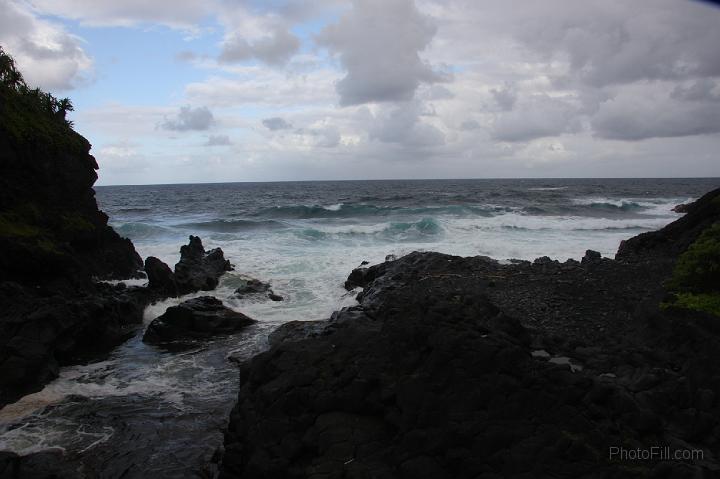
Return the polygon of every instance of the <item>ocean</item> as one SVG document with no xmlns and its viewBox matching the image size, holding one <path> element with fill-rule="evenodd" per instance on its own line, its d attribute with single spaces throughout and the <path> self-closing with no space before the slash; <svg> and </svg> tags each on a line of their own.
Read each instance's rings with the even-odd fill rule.
<svg viewBox="0 0 720 479">
<path fill-rule="evenodd" d="M 335 310 L 355 303 L 355 292 L 344 291 L 343 284 L 351 270 L 365 260 L 375 264 L 391 254 L 398 256 L 415 250 L 434 251 L 458 255 L 486 255 L 500 260 L 533 258 L 545 255 L 561 260 L 582 257 L 587 248 L 612 258 L 621 240 L 661 227 L 680 216 L 671 209 L 719 186 L 720 179 L 544 179 L 540 180 L 461 180 L 246 183 L 96 187 L 98 203 L 119 233 L 132 239 L 141 256 L 155 255 L 172 266 L 179 260 L 179 249 L 192 233 L 202 238 L 206 248 L 221 247 L 236 269 L 222 277 L 218 288 L 210 294 L 259 321 L 240 333 L 204 343 L 182 354 L 143 344 L 141 327 L 133 337 L 100 361 L 60 369 L 60 376 L 42 390 L 0 410 L 0 449 L 25 454 L 42 450 L 60 450 L 71 467 L 87 471 L 122 470 L 125 477 L 212 477 L 207 467 L 223 440 L 222 431 L 237 395 L 239 377 L 236 362 L 245 361 L 267 346 L 267 335 L 283 321 L 325 319 Z M 247 275 L 271 283 L 273 290 L 284 297 L 282 302 L 236 297 L 233 292 Z M 168 299 L 146 308 L 145 324 L 188 297 Z"/>
<path fill-rule="evenodd" d="M 720 184 L 719 179 L 523 179 L 519 180 L 450 180 L 293 182 L 97 187 L 97 197 L 101 208 L 110 216 L 112 226 L 121 234 L 133 240 L 141 256 L 156 255 L 171 266 L 179 260 L 179 249 L 191 233 L 200 236 L 207 247 L 221 247 L 237 270 L 225 277 L 217 294 L 243 310 L 271 321 L 322 319 L 349 302 L 342 285 L 349 272 L 363 261 L 380 262 L 389 254 L 399 256 L 416 250 L 435 251 L 462 256 L 483 255 L 498 259 L 532 259 L 545 255 L 561 260 L 581 258 L 587 248 L 613 258 L 621 239 L 661 227 L 679 216 L 670 210 L 677 204 L 690 201 Z M 281 304 L 242 304 L 231 296 L 240 274 L 271 282 L 275 291 L 287 299 Z"/>
</svg>

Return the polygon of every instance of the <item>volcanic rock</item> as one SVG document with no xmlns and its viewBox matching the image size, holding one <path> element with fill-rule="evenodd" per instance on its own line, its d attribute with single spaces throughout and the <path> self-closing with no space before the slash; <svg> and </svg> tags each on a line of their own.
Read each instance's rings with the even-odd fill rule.
<svg viewBox="0 0 720 479">
<path fill-rule="evenodd" d="M 207 291 L 214 289 L 217 285 L 220 277 L 223 273 L 232 270 L 230 262 L 224 258 L 223 252 L 219 247 L 206 252 L 199 237 L 190 235 L 189 244 L 181 247 L 181 259 L 175 266 L 175 281 L 179 294 L 186 294 L 200 290 Z"/>
<path fill-rule="evenodd" d="M 168 308 L 165 313 L 151 322 L 144 335 L 143 341 L 147 343 L 165 343 L 179 341 L 207 339 L 216 336 L 234 333 L 255 322 L 254 320 L 241 313 L 232 310 L 224 306 L 221 300 L 209 296 L 203 296 L 185 301 L 179 305 Z"/>
</svg>

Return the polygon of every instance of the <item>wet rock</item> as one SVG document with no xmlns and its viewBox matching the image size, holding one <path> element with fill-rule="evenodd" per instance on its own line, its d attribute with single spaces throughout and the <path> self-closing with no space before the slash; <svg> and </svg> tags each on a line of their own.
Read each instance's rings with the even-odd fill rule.
<svg viewBox="0 0 720 479">
<path fill-rule="evenodd" d="M 720 405 L 715 399 L 720 382 L 716 366 L 720 360 L 720 333 L 715 325 L 675 308 L 658 308 L 670 270 L 663 256 L 677 246 L 660 247 L 642 261 L 613 261 L 589 250 L 582 262 L 560 263 L 549 258 L 504 264 L 482 257 L 462 258 L 435 253 L 412 253 L 394 261 L 352 270 L 345 287 L 363 286 L 358 306 L 338 311 L 328 321 L 288 323 L 270 335 L 270 348 L 241 366 L 241 389 L 226 432 L 221 478 L 268 477 L 306 478 L 313 477 L 630 477 L 625 463 L 608 459 L 607 452 L 612 445 L 683 444 L 705 449 L 713 458 L 686 468 L 696 477 L 711 477 L 716 473 L 720 422 Z M 632 475 L 653 477 L 663 467 L 660 461 L 633 462 Z M 532 345 L 553 351 L 553 357 L 543 361 L 533 356 Z M 576 356 L 583 360 L 580 368 L 569 359 Z M 706 221 L 696 216 L 690 229 Z M 676 236 L 685 242 L 688 231 Z"/>
<path fill-rule="evenodd" d="M 233 269 L 230 262 L 224 258 L 223 252 L 219 247 L 206 252 L 199 237 L 190 235 L 189 244 L 181 247 L 181 259 L 175 266 L 175 280 L 179 294 L 186 294 L 197 291 L 209 291 L 216 287 L 222 274 Z"/>
<path fill-rule="evenodd" d="M 672 211 L 678 213 L 687 213 L 689 209 L 690 205 L 691 204 L 678 204 L 672 208 Z"/>
<path fill-rule="evenodd" d="M 84 361 L 105 353 L 131 336 L 142 322 L 142 313 L 147 300 L 142 292 L 134 289 L 100 283 L 78 292 L 72 288 L 64 291 L 25 288 L 15 283 L 0 283 L 0 329 L 4 332 L 0 339 L 0 405 L 11 402 L 25 394 L 38 390 L 42 385 L 57 376 L 60 366 Z"/>
<path fill-rule="evenodd" d="M 284 299 L 282 296 L 278 295 L 271 291 L 271 292 L 268 293 L 267 297 L 271 300 L 276 302 L 283 301 Z"/>
<path fill-rule="evenodd" d="M 248 279 L 244 284 L 235 290 L 235 294 L 241 297 L 246 295 L 259 294 L 264 294 L 271 290 L 270 284 L 261 281 L 256 279 Z"/>
<path fill-rule="evenodd" d="M 239 297 L 254 296 L 260 296 L 275 301 L 283 301 L 284 298 L 273 291 L 269 283 L 265 283 L 259 280 L 250 278 L 246 280 L 245 284 L 235 290 L 235 294 Z"/>
<path fill-rule="evenodd" d="M 170 296 L 175 296 L 177 293 L 177 286 L 175 280 L 175 275 L 168 265 L 155 257 L 151 256 L 146 258 L 144 268 L 148 278 L 148 287 L 161 293 Z"/>
<path fill-rule="evenodd" d="M 235 333 L 256 321 L 240 313 L 232 310 L 224 306 L 221 300 L 208 296 L 203 296 L 185 301 L 179 305 L 168 308 L 165 313 L 151 322 L 143 337 L 143 342 L 156 344 L 180 341 L 207 339 L 215 336 Z"/>
<path fill-rule="evenodd" d="M 581 260 L 581 264 L 586 265 L 591 265 L 596 264 L 602 261 L 602 256 L 599 252 L 592 250 L 586 250 L 585 254 Z"/>
</svg>

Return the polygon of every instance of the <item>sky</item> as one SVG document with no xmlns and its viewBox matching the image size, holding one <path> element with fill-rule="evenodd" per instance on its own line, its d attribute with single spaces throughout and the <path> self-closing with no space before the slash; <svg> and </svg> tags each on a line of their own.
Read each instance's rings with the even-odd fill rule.
<svg viewBox="0 0 720 479">
<path fill-rule="evenodd" d="M 77 130 L 91 142 L 100 167 L 98 184 L 127 184 L 399 178 L 656 177 L 720 177 L 720 6 L 692 0 L 333 0 L 0 0 L 0 45 L 15 58 L 28 83 L 72 100 L 76 110 L 69 115 Z"/>
</svg>

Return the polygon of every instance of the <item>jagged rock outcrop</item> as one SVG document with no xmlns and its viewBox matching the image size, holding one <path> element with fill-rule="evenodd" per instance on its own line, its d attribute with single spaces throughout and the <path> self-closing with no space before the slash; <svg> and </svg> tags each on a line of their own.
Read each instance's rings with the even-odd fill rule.
<svg viewBox="0 0 720 479">
<path fill-rule="evenodd" d="M 207 291 L 214 289 L 218 284 L 220 276 L 225 272 L 233 270 L 230 262 L 224 258 L 223 252 L 219 247 L 206 252 L 199 237 L 190 236 L 188 245 L 181 246 L 181 259 L 175 266 L 175 281 L 179 294 L 186 294 L 200 290 Z"/>
<path fill-rule="evenodd" d="M 201 291 L 209 291 L 215 289 L 222 274 L 233 269 L 229 261 L 225 259 L 222 249 L 216 248 L 206 252 L 200 238 L 190 235 L 188 244 L 181 247 L 181 259 L 175 266 L 174 272 L 163 262 L 155 257 L 148 257 L 145 262 L 145 271 L 148 277 L 148 288 L 164 296 L 176 296 Z"/>
<path fill-rule="evenodd" d="M 144 269 L 148 279 L 148 287 L 153 290 L 168 296 L 177 296 L 177 287 L 174 274 L 170 267 L 159 259 L 152 256 L 150 256 L 145 259 Z"/>
<path fill-rule="evenodd" d="M 416 253 L 361 270 L 350 277 L 348 287 L 363 286 L 358 306 L 340 311 L 327 321 L 287 323 L 270 335 L 270 349 L 241 366 L 241 388 L 226 436 L 221 478 L 254 478 L 377 477 L 396 478 L 659 477 L 714 477 L 720 468 L 720 374 L 715 366 L 720 359 L 720 329 L 717 316 L 660 305 L 671 269 L 662 255 L 686 248 L 696 226 L 710 223 L 714 214 L 711 208 L 665 230 L 663 241 L 646 242 L 649 234 L 627 242 L 642 251 L 642 261 L 613 261 L 589 250 L 582 261 L 555 262 L 549 258 L 503 264 L 484 257 L 463 258 L 434 253 Z M 624 461 L 610 455 L 611 448 L 643 449 L 660 444 L 682 451 L 702 450 L 703 461 Z"/>
<path fill-rule="evenodd" d="M 238 331 L 255 322 L 256 321 L 240 313 L 232 310 L 223 305 L 222 301 L 210 296 L 203 296 L 185 301 L 179 305 L 168 308 L 165 313 L 151 322 L 144 335 L 143 342 L 157 344 L 208 339 L 215 336 L 230 334 Z"/>
</svg>

